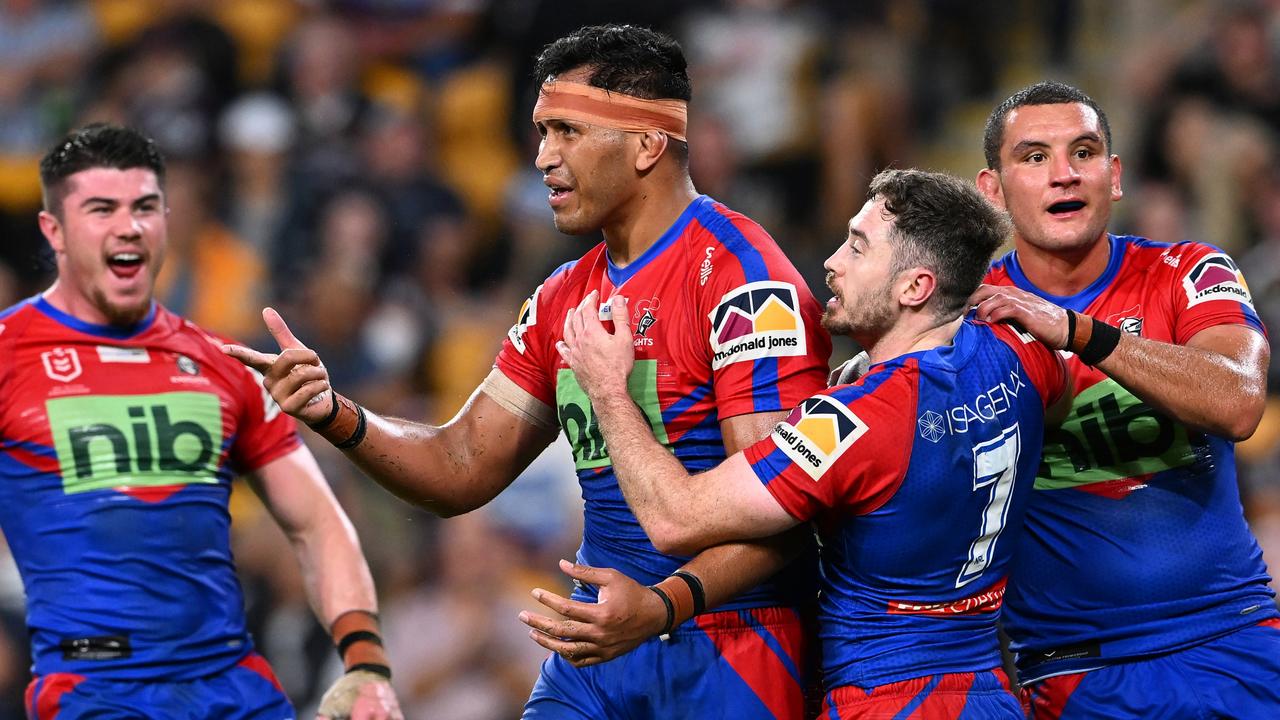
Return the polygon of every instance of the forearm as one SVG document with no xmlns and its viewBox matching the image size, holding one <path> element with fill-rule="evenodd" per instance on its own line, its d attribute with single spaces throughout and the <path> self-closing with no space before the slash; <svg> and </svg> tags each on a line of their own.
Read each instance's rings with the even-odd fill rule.
<svg viewBox="0 0 1280 720">
<path fill-rule="evenodd" d="M 478 389 L 454 419 L 442 427 L 380 417 L 339 396 L 340 410 L 333 421 L 312 429 L 343 451 L 362 471 L 389 491 L 407 501 L 444 517 L 468 512 L 488 502 L 508 485 L 554 437 L 552 430 L 533 425 L 509 413 Z"/>
<path fill-rule="evenodd" d="M 1145 339 L 1124 333 L 1113 352 L 1096 366 L 1146 403 L 1176 420 L 1226 438 L 1240 440 L 1251 435 L 1260 418 L 1266 395 L 1265 374 L 1248 362 L 1242 362 L 1212 350 Z"/>
<path fill-rule="evenodd" d="M 348 519 L 335 510 L 312 528 L 289 532 L 289 539 L 301 567 L 305 590 L 310 604 L 319 621 L 328 629 L 341 614 L 352 610 L 363 610 L 375 614 L 378 608 L 374 583 L 354 529 Z"/>
<path fill-rule="evenodd" d="M 664 550 L 662 538 L 671 536 L 673 530 L 686 528 L 695 524 L 702 501 L 697 494 L 690 492 L 689 474 L 677 458 L 657 441 L 640 410 L 623 390 L 592 400 L 616 476 L 625 499 L 640 523 L 660 550 Z"/>
<path fill-rule="evenodd" d="M 799 526 L 790 531 L 758 541 L 718 545 L 704 550 L 682 567 L 681 571 L 688 572 L 699 578 L 705 591 L 706 609 L 709 610 L 719 606 L 777 574 L 808 547 L 812 535 L 807 526 Z"/>
</svg>

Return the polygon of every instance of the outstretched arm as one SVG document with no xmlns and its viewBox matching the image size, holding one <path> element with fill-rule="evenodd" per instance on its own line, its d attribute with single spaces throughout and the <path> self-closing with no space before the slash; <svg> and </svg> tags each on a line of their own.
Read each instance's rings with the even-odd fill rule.
<svg viewBox="0 0 1280 720">
<path fill-rule="evenodd" d="M 307 424 L 336 445 L 370 477 L 401 498 L 445 517 L 465 513 L 486 503 L 506 487 L 555 437 L 555 431 L 542 418 L 548 413 L 520 413 L 517 408 L 538 403 L 531 396 L 510 400 L 524 391 L 496 372 L 478 389 L 451 421 L 440 427 L 383 417 L 370 413 L 331 389 L 327 371 L 316 353 L 294 337 L 281 317 L 270 307 L 263 312 L 265 323 L 282 350 L 279 354 L 263 353 L 239 345 L 224 345 L 224 352 L 264 374 L 264 385 L 284 411 Z"/>
<path fill-rule="evenodd" d="M 1199 331 L 1183 346 L 1120 333 L 1118 345 L 1096 366 L 1143 401 L 1179 421 L 1231 440 L 1244 440 L 1256 430 L 1266 403 L 1266 371 L 1270 353 L 1268 343 L 1260 334 L 1244 326 L 1220 325 Z M 1077 331 L 1072 348 L 1067 348 L 1069 325 L 1067 311 L 1017 287 L 982 285 L 969 302 L 978 305 L 978 318 L 989 321 L 1013 320 L 1049 347 L 1079 351 L 1097 321 L 1086 315 L 1076 314 Z"/>
<path fill-rule="evenodd" d="M 346 674 L 334 684 L 321 707 L 323 717 L 369 720 L 404 719 L 389 682 L 390 668 L 377 637 L 377 603 L 374 585 L 353 526 L 336 501 L 310 451 L 303 446 L 257 470 L 250 482 L 286 535 L 299 560 L 308 598 L 317 617 L 329 631 L 342 652 Z M 363 639 L 340 645 L 344 637 L 357 630 L 369 634 L 353 636 Z"/>
</svg>

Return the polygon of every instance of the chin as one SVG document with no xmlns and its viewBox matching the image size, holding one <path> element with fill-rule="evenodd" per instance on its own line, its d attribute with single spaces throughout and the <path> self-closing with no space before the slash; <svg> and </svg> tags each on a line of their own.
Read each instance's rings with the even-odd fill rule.
<svg viewBox="0 0 1280 720">
<path fill-rule="evenodd" d="M 109 325 L 116 326 L 129 326 L 137 323 L 144 319 L 150 308 L 152 298 L 148 296 L 145 298 L 136 300 L 112 301 L 102 298 L 98 298 L 97 306 L 107 320 Z"/>
</svg>

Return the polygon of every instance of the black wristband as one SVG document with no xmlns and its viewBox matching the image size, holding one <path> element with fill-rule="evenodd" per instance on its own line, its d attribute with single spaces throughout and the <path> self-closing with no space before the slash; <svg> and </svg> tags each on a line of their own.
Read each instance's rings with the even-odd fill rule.
<svg viewBox="0 0 1280 720">
<path fill-rule="evenodd" d="M 313 430 L 319 431 L 329 426 L 337 418 L 340 408 L 340 404 L 337 399 L 336 393 L 330 390 L 331 404 L 331 408 L 327 416 L 321 420 L 315 423 L 308 423 L 308 426 Z"/>
<path fill-rule="evenodd" d="M 349 633 L 340 639 L 337 645 L 337 649 L 340 659 L 345 659 L 346 652 L 353 643 L 360 641 L 367 641 L 383 647 L 382 638 L 375 632 L 364 630 L 357 630 Z"/>
<path fill-rule="evenodd" d="M 387 665 L 372 663 L 361 663 L 352 666 L 346 670 L 346 674 L 358 671 L 367 671 L 381 676 L 389 680 L 391 679 L 391 669 Z"/>
<path fill-rule="evenodd" d="M 675 611 L 674 606 L 669 596 L 660 588 L 654 585 L 646 586 L 657 595 L 663 601 L 666 611 L 666 619 L 663 630 L 658 634 L 663 635 L 669 635 L 673 627 L 675 618 Z"/>
<path fill-rule="evenodd" d="M 351 436 L 345 440 L 335 445 L 338 449 L 345 450 L 356 447 L 365 437 L 367 429 L 366 415 L 363 407 L 357 404 L 355 407 L 357 415 L 357 425 Z"/>
<path fill-rule="evenodd" d="M 705 610 L 706 603 L 704 587 L 699 578 L 691 573 L 683 570 L 679 570 L 671 574 L 673 577 L 677 577 L 681 579 L 688 585 L 692 595 L 693 601 L 693 612 L 695 616 L 702 614 Z"/>
<path fill-rule="evenodd" d="M 1104 323 L 1093 317 L 1092 321 L 1091 334 L 1087 342 L 1077 355 L 1084 364 L 1094 366 L 1106 359 L 1115 349 L 1120 341 L 1121 331 L 1115 326 Z"/>
<path fill-rule="evenodd" d="M 1068 330 L 1067 339 L 1065 345 L 1062 349 L 1069 350 L 1072 348 L 1074 342 L 1077 324 L 1077 320 L 1076 313 L 1070 309 L 1066 309 L 1065 311 L 1067 315 L 1068 323 Z"/>
</svg>

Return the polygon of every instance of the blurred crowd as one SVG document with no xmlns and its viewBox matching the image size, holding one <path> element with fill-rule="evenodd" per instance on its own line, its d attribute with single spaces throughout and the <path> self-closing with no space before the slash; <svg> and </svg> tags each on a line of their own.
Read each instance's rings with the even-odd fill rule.
<svg viewBox="0 0 1280 720">
<path fill-rule="evenodd" d="M 1112 228 L 1164 241 L 1203 240 L 1222 246 L 1241 263 L 1263 319 L 1274 332 L 1280 321 L 1280 1 L 918 0 L 857 2 L 782 0 L 228 0 L 2 0 L 0 18 L 0 308 L 43 289 L 52 277 L 52 257 L 34 222 L 40 201 L 37 160 L 66 129 L 95 119 L 131 124 L 157 139 L 168 158 L 169 250 L 158 288 L 164 304 L 210 329 L 270 350 L 258 311 L 272 304 L 324 359 L 336 387 L 377 412 L 437 422 L 450 417 L 487 372 L 523 298 L 556 266 L 579 255 L 597 239 L 562 237 L 554 228 L 534 154 L 532 59 L 543 45 L 581 25 L 624 20 L 668 31 L 685 45 L 694 85 L 690 126 L 691 170 L 698 189 L 762 222 L 817 288 L 822 264 L 878 168 L 916 165 L 972 177 L 981 165 L 981 125 L 993 104 L 1021 85 L 1048 77 L 1079 84 L 1109 111 L 1127 191 Z M 489 508 L 444 522 L 384 494 L 322 441 L 313 446 L 362 539 L 381 594 L 384 630 L 406 716 L 485 720 L 517 716 L 544 655 L 515 618 L 535 586 L 565 589 L 554 559 L 571 556 L 580 530 L 580 503 L 567 450 L 557 444 Z M 305 717 L 339 667 L 326 634 L 313 619 L 282 535 L 246 488 L 234 494 L 235 547 L 256 639 Z M 1247 514 L 1276 571 L 1280 560 L 1280 362 L 1272 362 L 1272 404 L 1256 436 L 1240 447 Z M 0 719 L 22 717 L 21 691 L 27 679 L 21 586 L 10 559 L 0 554 Z"/>
</svg>

